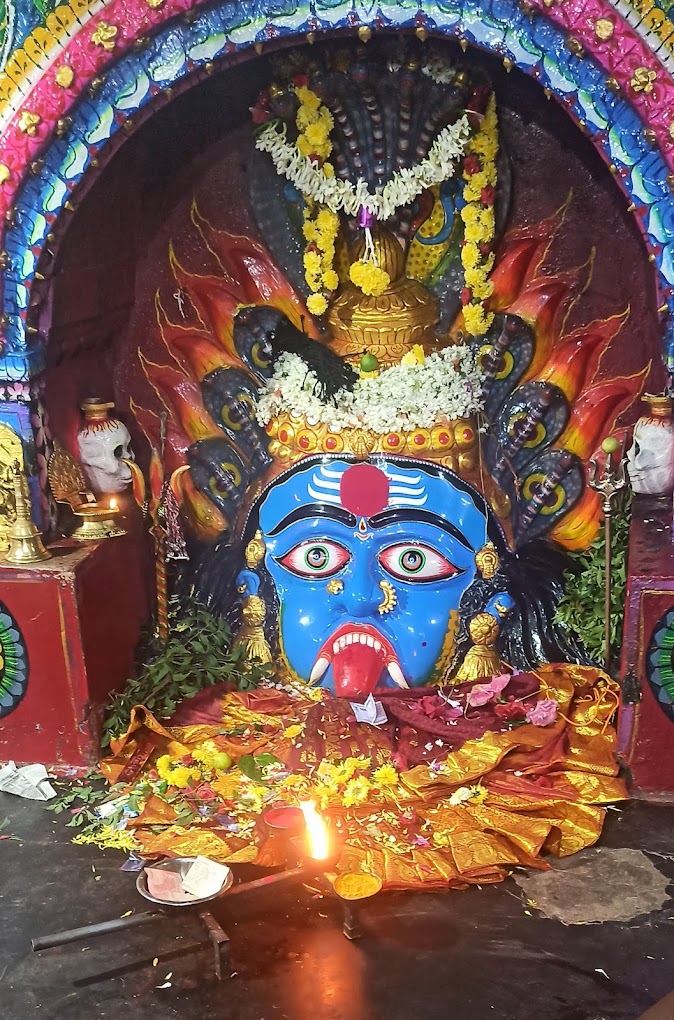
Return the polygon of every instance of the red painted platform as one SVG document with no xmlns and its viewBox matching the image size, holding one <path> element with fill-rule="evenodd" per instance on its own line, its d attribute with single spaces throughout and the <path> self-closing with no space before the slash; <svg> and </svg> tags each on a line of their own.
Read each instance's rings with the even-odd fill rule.
<svg viewBox="0 0 674 1020">
<path fill-rule="evenodd" d="M 148 561 L 144 534 L 129 535 L 81 545 L 68 540 L 49 548 L 53 559 L 22 568 L 0 562 L 0 598 L 18 623 L 27 646 L 29 670 L 27 693 L 15 709 L 0 721 L 0 761 L 59 763 L 78 766 L 91 764 L 98 759 L 102 707 L 111 691 L 119 689 L 130 675 L 141 627 L 148 616 L 148 587 L 142 566 Z"/>
<path fill-rule="evenodd" d="M 665 613 L 674 608 L 674 545 L 672 541 L 672 501 L 668 498 L 635 497 L 632 512 L 621 675 L 623 686 L 623 702 L 619 718 L 619 747 L 621 758 L 632 773 L 632 791 L 635 796 L 665 803 L 674 803 L 674 724 L 660 705 L 648 681 L 646 656 L 654 629 Z"/>
</svg>

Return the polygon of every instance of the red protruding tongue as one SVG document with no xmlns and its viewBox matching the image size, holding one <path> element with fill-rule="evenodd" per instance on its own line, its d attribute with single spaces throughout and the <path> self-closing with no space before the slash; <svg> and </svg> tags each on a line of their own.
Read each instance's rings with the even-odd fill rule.
<svg viewBox="0 0 674 1020">
<path fill-rule="evenodd" d="M 376 688 L 384 667 L 381 653 L 368 645 L 354 642 L 336 654 L 333 660 L 333 670 L 336 696 L 352 699 L 366 697 Z"/>
</svg>

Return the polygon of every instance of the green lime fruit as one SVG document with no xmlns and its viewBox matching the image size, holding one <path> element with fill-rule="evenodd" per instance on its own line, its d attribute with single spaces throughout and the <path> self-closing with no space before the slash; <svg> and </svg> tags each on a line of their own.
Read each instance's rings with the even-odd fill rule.
<svg viewBox="0 0 674 1020">
<path fill-rule="evenodd" d="M 376 356 L 370 353 L 365 353 L 360 360 L 360 369 L 364 372 L 372 372 L 377 370 L 379 366 L 378 360 Z"/>
<path fill-rule="evenodd" d="M 232 767 L 232 758 L 225 752 L 219 752 L 213 755 L 212 760 L 214 767 L 219 771 L 226 771 Z"/>
<path fill-rule="evenodd" d="M 603 441 L 601 445 L 604 452 L 608 454 L 612 454 L 616 452 L 620 449 L 620 444 L 616 438 L 610 436 Z"/>
</svg>

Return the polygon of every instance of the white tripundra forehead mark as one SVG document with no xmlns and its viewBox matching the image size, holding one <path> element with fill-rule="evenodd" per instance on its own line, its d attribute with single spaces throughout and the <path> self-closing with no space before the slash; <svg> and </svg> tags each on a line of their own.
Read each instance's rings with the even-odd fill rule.
<svg viewBox="0 0 674 1020">
<path fill-rule="evenodd" d="M 389 487 L 389 503 L 398 506 L 420 507 L 426 504 L 428 497 L 425 484 L 420 473 L 413 476 L 407 476 L 386 470 L 386 476 L 392 484 Z"/>
<path fill-rule="evenodd" d="M 321 465 L 314 471 L 307 490 L 310 497 L 320 502 L 341 506 L 340 489 L 340 482 L 341 474 L 330 470 Z"/>
<path fill-rule="evenodd" d="M 422 481 L 422 477 L 419 473 L 416 476 L 410 477 L 394 473 L 390 470 L 385 470 L 384 472 L 389 481 L 395 482 L 399 482 L 405 485 L 417 485 Z"/>
</svg>

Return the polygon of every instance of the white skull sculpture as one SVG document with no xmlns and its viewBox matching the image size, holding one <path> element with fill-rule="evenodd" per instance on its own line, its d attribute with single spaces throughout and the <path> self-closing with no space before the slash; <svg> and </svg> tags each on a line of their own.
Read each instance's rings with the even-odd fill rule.
<svg viewBox="0 0 674 1020">
<path fill-rule="evenodd" d="M 88 420 L 78 434 L 78 445 L 81 462 L 90 485 L 96 494 L 118 493 L 124 490 L 131 482 L 131 473 L 129 467 L 121 459 L 135 460 L 130 447 L 131 436 L 124 424 L 116 419 L 106 417 L 101 420 Z"/>
<path fill-rule="evenodd" d="M 674 424 L 669 417 L 652 415 L 640 418 L 634 426 L 633 443 L 627 454 L 628 472 L 632 489 L 635 493 L 653 495 L 662 495 L 671 493 L 674 488 Z"/>
</svg>

